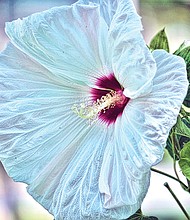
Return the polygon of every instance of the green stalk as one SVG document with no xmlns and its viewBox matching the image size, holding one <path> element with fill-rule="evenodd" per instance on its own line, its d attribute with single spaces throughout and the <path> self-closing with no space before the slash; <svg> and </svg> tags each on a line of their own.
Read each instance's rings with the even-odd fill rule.
<svg viewBox="0 0 190 220">
<path fill-rule="evenodd" d="M 190 194 L 190 182 L 186 177 L 188 185 L 188 190 L 187 190 Z"/>
<path fill-rule="evenodd" d="M 176 155 L 174 151 L 177 151 L 177 149 L 175 135 L 174 130 L 172 133 L 172 140 L 173 152 L 174 156 L 173 161 L 174 162 L 173 165 L 174 171 L 176 176 L 178 180 L 178 182 L 182 182 L 179 177 L 177 172 L 176 165 L 176 158 L 175 157 Z M 186 191 L 188 188 L 189 187 L 186 187 Z"/>
<path fill-rule="evenodd" d="M 176 178 L 173 176 L 162 171 L 158 170 L 154 168 L 151 168 L 151 170 L 158 173 L 162 175 L 164 175 L 180 183 L 185 190 L 188 190 L 188 186 L 185 185 L 182 181 L 177 178 Z"/>
<path fill-rule="evenodd" d="M 165 183 L 164 184 L 164 185 L 169 191 L 179 206 L 184 214 L 188 220 L 190 220 L 190 218 L 187 212 L 177 197 L 172 190 L 167 182 Z"/>
</svg>

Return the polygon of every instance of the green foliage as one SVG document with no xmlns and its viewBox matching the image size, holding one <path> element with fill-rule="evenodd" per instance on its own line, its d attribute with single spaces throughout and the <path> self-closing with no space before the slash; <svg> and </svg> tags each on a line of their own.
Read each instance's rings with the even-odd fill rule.
<svg viewBox="0 0 190 220">
<path fill-rule="evenodd" d="M 190 107 L 190 86 L 189 84 L 188 91 L 186 97 L 184 101 L 184 105 L 188 107 L 189 109 Z"/>
<path fill-rule="evenodd" d="M 182 43 L 178 49 L 174 52 L 174 54 L 179 56 L 183 58 L 185 60 L 187 67 L 186 65 L 187 72 L 187 76 L 190 83 L 190 46 L 186 46 L 186 45 L 185 41 L 184 43 Z M 190 86 L 189 84 L 188 92 L 184 101 L 184 105 L 188 107 L 190 107 Z"/>
<path fill-rule="evenodd" d="M 190 139 L 190 118 L 189 116 L 183 117 L 184 116 L 180 117 L 180 115 L 177 120 L 177 122 L 175 128 L 175 134 L 186 137 Z"/>
<path fill-rule="evenodd" d="M 174 54 L 182 57 L 185 61 L 187 65 L 188 78 L 190 81 L 190 46 L 187 45 L 189 44 L 185 41 L 186 42 L 183 42 L 180 46 L 174 53 Z"/>
<path fill-rule="evenodd" d="M 182 108 L 181 112 L 177 119 L 177 121 L 173 128 L 172 129 L 168 138 L 166 148 L 168 151 L 171 157 L 175 160 L 179 160 L 180 158 L 180 152 L 183 148 L 184 144 L 188 142 L 190 139 L 190 118 L 189 113 L 188 113 Z"/>
<path fill-rule="evenodd" d="M 174 149 L 172 145 L 172 131 L 171 131 L 166 143 L 166 148 L 169 154 L 174 160 L 178 160 L 179 158 L 178 154 L 177 153 L 176 151 L 174 154 Z"/>
<path fill-rule="evenodd" d="M 150 50 L 162 49 L 167 50 L 165 51 L 169 52 L 169 45 L 167 36 L 165 32 L 165 28 L 163 29 L 156 34 L 151 41 L 149 46 Z"/>
<path fill-rule="evenodd" d="M 189 180 L 190 180 L 190 140 L 188 143 L 184 144 L 184 146 L 180 153 L 180 156 L 179 165 L 181 169 L 184 176 Z"/>
<path fill-rule="evenodd" d="M 153 216 L 149 216 L 148 218 L 148 216 L 144 216 L 141 210 L 140 208 L 136 213 L 126 220 L 158 220 L 158 218 Z"/>
<path fill-rule="evenodd" d="M 184 144 L 188 142 L 190 139 L 190 109 L 189 111 L 190 103 L 190 85 L 185 99 L 183 103 L 184 107 L 182 108 L 179 116 L 178 117 L 177 122 L 172 129 L 169 136 L 166 144 L 166 148 L 168 151 L 171 157 L 175 160 L 179 160 L 180 158 L 180 152 L 183 148 Z M 163 49 L 169 52 L 169 44 L 167 36 L 164 28 L 155 35 L 151 41 L 149 47 L 151 51 L 155 50 L 156 49 Z M 188 79 L 190 82 L 190 46 L 188 46 L 186 42 L 185 42 L 180 45 L 180 47 L 173 53 L 176 55 L 181 57 L 185 60 L 186 64 L 187 74 Z"/>
</svg>

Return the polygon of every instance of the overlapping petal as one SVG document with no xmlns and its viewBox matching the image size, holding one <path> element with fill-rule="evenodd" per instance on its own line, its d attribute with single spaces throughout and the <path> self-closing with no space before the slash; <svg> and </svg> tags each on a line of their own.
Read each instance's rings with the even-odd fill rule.
<svg viewBox="0 0 190 220">
<path fill-rule="evenodd" d="M 150 167 L 158 163 L 162 159 L 167 138 L 170 130 L 175 123 L 182 103 L 186 95 L 188 84 L 186 73 L 186 66 L 184 60 L 181 58 L 170 54 L 162 50 L 152 52 L 157 64 L 157 71 L 153 81 L 152 92 L 144 97 L 140 97 L 134 100 L 130 100 L 121 117 L 117 119 L 115 126 L 113 144 L 106 147 L 100 175 L 100 191 L 105 194 L 105 206 L 110 208 L 121 205 L 128 205 L 129 209 L 133 210 L 135 204 L 141 202 L 146 194 L 149 184 L 148 180 Z"/>
<path fill-rule="evenodd" d="M 120 84 L 125 88 L 124 93 L 127 97 L 134 98 L 147 94 L 151 91 L 152 81 L 156 71 L 156 67 L 154 59 L 152 56 L 145 43 L 140 32 L 142 29 L 141 21 L 135 10 L 134 6 L 131 1 L 120 0 L 117 10 L 111 23 L 109 34 L 109 45 L 112 50 L 112 66 L 116 77 Z"/>
<path fill-rule="evenodd" d="M 163 50 L 157 50 L 153 52 L 153 55 L 157 64 L 157 72 L 153 80 L 153 86 L 152 91 L 149 95 L 137 99 L 133 102 L 131 111 L 135 114 L 141 116 L 144 111 L 144 116 L 140 121 L 134 120 L 133 124 L 139 127 L 139 131 L 145 131 L 144 136 L 144 140 L 139 143 L 141 146 L 140 150 L 145 162 L 151 166 L 157 164 L 162 158 L 162 149 L 165 145 L 169 132 L 172 127 L 176 122 L 182 103 L 187 93 L 188 83 L 186 69 L 186 65 L 183 59 L 180 57 L 170 54 Z"/>
<path fill-rule="evenodd" d="M 104 20 L 100 15 L 100 6 L 93 4 L 88 5 L 74 4 L 75 5 L 53 8 L 44 12 L 34 14 L 22 20 L 19 19 L 10 23 L 6 23 L 6 32 L 13 44 L 25 53 L 30 56 L 46 68 L 55 75 L 66 81 L 71 81 L 80 84 L 91 84 L 94 78 L 95 77 L 100 76 L 110 71 L 111 67 L 109 52 L 107 46 L 108 37 L 107 39 L 108 27 Z"/>
<path fill-rule="evenodd" d="M 136 12 L 132 0 L 119 0 L 121 1 L 116 0 L 112 1 L 106 0 L 92 0 L 92 2 L 100 5 L 100 12 L 102 16 L 106 22 L 109 28 L 109 36 L 108 40 L 109 46 L 109 54 L 112 58 L 112 65 L 113 71 L 117 79 L 120 83 L 125 89 L 124 93 L 127 97 L 134 98 L 144 95 L 150 92 L 152 87 L 152 80 L 154 76 L 156 71 L 156 67 L 154 59 L 151 54 L 146 45 L 140 32 L 142 29 L 141 18 Z M 89 0 L 80 0 L 79 2 L 89 5 L 91 1 Z"/>
</svg>

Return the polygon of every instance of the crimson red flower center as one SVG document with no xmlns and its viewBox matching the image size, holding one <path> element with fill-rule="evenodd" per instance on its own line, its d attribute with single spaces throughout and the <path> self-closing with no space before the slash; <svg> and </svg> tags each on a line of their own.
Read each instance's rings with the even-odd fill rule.
<svg viewBox="0 0 190 220">
<path fill-rule="evenodd" d="M 108 125 L 115 123 L 116 119 L 120 116 L 121 116 L 126 105 L 129 101 L 130 99 L 123 94 L 124 89 L 116 79 L 113 73 L 112 73 L 107 76 L 105 76 L 98 78 L 97 79 L 96 84 L 95 82 L 96 88 L 91 88 L 91 94 L 93 102 L 98 104 L 99 103 L 101 107 L 99 112 L 98 117 L 100 120 Z"/>
</svg>

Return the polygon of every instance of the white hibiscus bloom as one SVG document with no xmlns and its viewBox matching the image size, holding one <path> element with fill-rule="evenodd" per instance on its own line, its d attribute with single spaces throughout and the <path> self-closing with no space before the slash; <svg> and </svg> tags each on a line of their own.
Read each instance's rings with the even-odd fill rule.
<svg viewBox="0 0 190 220">
<path fill-rule="evenodd" d="M 6 50 L 0 54 L 0 158 L 8 174 L 16 181 L 25 182 L 28 186 L 28 192 L 58 220 L 75 220 L 84 219 L 93 220 L 97 219 L 102 220 L 126 219 L 139 209 L 149 187 L 150 167 L 158 163 L 162 159 L 165 145 L 170 129 L 174 125 L 187 89 L 186 67 L 182 58 L 170 54 L 162 50 L 157 50 L 152 53 L 148 50 L 140 32 L 142 28 L 140 18 L 136 13 L 131 0 L 110 1 L 104 0 L 90 2 L 84 0 L 69 6 L 57 7 L 41 13 L 34 14 L 22 20 L 17 20 L 6 24 L 6 32 L 11 41 Z"/>
</svg>

